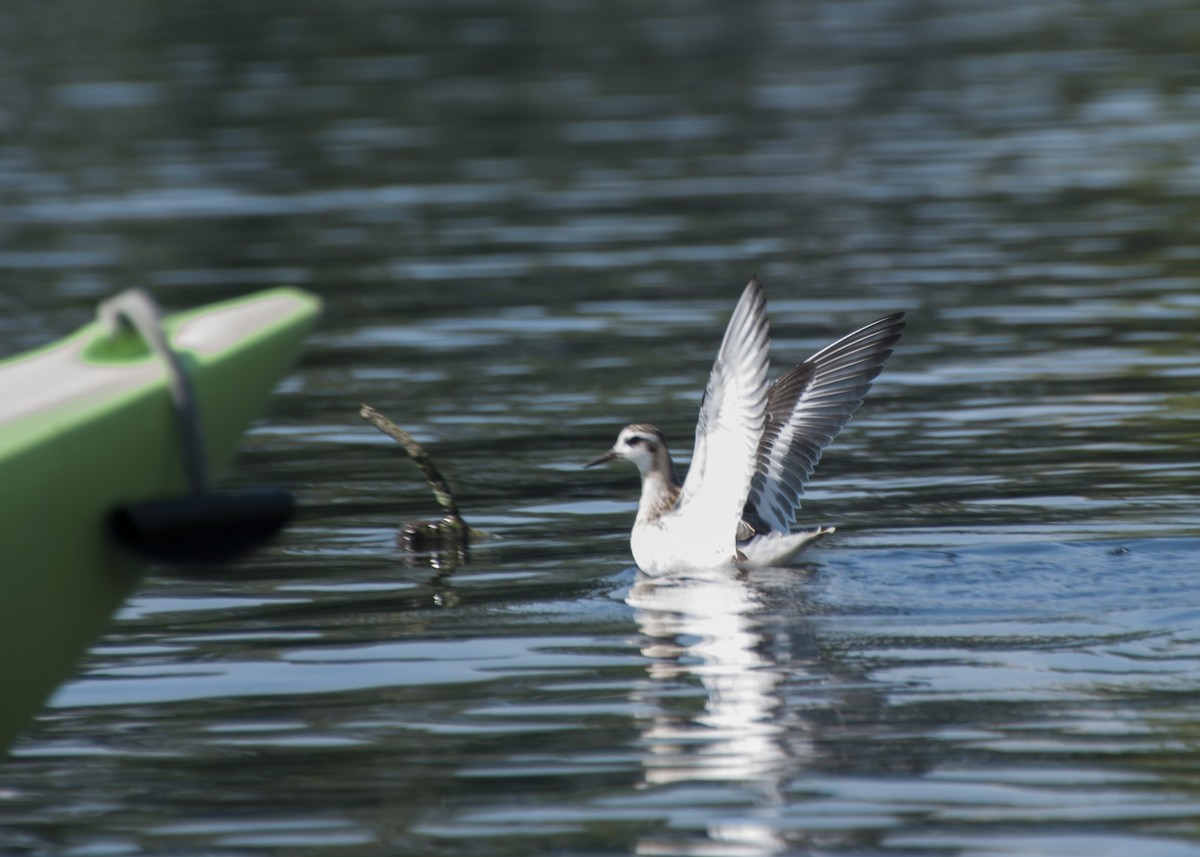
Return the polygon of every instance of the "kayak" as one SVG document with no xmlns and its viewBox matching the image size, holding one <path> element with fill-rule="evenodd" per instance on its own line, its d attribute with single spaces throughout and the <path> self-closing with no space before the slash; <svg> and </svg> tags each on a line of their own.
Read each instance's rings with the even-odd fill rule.
<svg viewBox="0 0 1200 857">
<path fill-rule="evenodd" d="M 142 330 L 117 329 L 102 317 L 65 338 L 31 352 L 0 360 L 0 687 L 0 751 L 7 747 L 106 626 L 151 560 L 161 558 L 154 550 L 140 552 L 114 523 L 124 514 L 173 509 L 176 502 L 190 509 L 192 496 L 208 498 L 207 485 L 234 456 L 240 435 L 261 412 L 270 393 L 293 362 L 321 306 L 315 295 L 282 287 L 160 318 L 158 335 L 171 354 L 157 353 Z M 186 382 L 188 415 L 173 396 L 180 381 Z M 222 503 L 220 492 L 210 494 L 222 511 L 241 507 Z"/>
</svg>

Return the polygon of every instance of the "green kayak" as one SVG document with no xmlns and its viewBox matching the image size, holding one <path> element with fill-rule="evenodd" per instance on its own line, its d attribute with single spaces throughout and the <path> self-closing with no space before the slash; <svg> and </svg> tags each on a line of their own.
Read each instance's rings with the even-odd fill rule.
<svg viewBox="0 0 1200 857">
<path fill-rule="evenodd" d="M 155 523 L 142 525 L 146 512 L 189 527 L 197 505 L 204 516 L 214 507 L 218 512 L 199 527 L 202 539 L 239 529 L 240 498 L 207 491 L 207 483 L 231 460 L 242 432 L 262 410 L 273 388 L 292 364 L 319 310 L 319 299 L 301 290 L 275 289 L 154 320 L 165 354 L 153 348 L 145 329 L 114 328 L 113 319 L 101 319 L 46 347 L 0 361 L 0 688 L 0 751 L 7 747 L 99 634 L 137 581 L 148 558 L 158 559 L 188 533 Z M 127 530 L 142 526 L 157 527 L 144 552 Z M 182 381 L 185 409 L 176 395 Z"/>
</svg>

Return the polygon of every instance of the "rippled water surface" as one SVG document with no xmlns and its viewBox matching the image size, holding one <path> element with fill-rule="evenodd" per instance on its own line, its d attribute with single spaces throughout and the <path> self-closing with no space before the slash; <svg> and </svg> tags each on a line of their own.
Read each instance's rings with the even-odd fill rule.
<svg viewBox="0 0 1200 857">
<path fill-rule="evenodd" d="M 1200 15 L 1187 3 L 976 2 L 522 3 L 460 2 L 118 3 L 14 4 L 0 9 L 0 342 L 6 355 L 46 342 L 86 320 L 95 301 L 128 285 L 147 285 L 172 309 L 290 282 L 323 295 L 327 311 L 302 360 L 250 434 L 226 484 L 285 483 L 302 497 L 302 516 L 277 544 L 237 568 L 209 574 L 152 573 L 0 769 L 0 853 L 40 855 L 631 854 L 1200 855 L 1200 288 L 1200 64 Z M 707 371 L 740 286 L 756 271 L 769 289 L 776 363 L 783 366 L 885 312 L 910 311 L 907 334 L 864 409 L 824 459 L 806 498 L 804 523 L 839 526 L 799 569 L 654 581 L 633 569 L 626 544 L 638 491 L 633 469 L 581 470 L 628 421 L 655 421 L 685 457 Z M 394 543 L 399 523 L 436 512 L 425 485 L 398 447 L 357 417 L 359 402 L 370 402 L 425 442 L 458 491 L 469 522 L 497 535 L 458 570 L 406 567 Z"/>
</svg>

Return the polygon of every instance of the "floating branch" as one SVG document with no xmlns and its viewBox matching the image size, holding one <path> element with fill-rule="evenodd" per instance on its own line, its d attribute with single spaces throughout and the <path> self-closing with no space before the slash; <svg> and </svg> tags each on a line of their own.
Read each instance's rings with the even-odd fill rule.
<svg viewBox="0 0 1200 857">
<path fill-rule="evenodd" d="M 460 514 L 452 491 L 429 455 L 411 435 L 370 406 L 363 404 L 360 408 L 360 416 L 372 424 L 381 432 L 397 441 L 417 466 L 429 485 L 436 501 L 444 513 L 440 521 L 414 521 L 406 523 L 402 531 L 402 544 L 409 554 L 429 555 L 435 565 L 448 564 L 459 564 L 466 561 L 469 542 L 489 535 L 470 528 Z"/>
<path fill-rule="evenodd" d="M 360 409 L 360 416 L 372 424 L 380 431 L 397 441 L 417 466 L 429 485 L 437 502 L 445 514 L 461 520 L 453 493 L 428 454 L 409 433 L 392 422 L 370 406 L 363 404 Z"/>
</svg>

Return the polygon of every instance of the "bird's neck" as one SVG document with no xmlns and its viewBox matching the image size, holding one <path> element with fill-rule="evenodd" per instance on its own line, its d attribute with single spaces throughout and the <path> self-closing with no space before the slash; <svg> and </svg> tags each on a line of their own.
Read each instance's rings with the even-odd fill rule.
<svg viewBox="0 0 1200 857">
<path fill-rule="evenodd" d="M 669 455 L 664 455 L 653 468 L 642 474 L 642 487 L 637 519 L 642 522 L 653 522 L 675 507 L 680 491 L 680 485 L 675 475 L 673 464 Z"/>
</svg>

